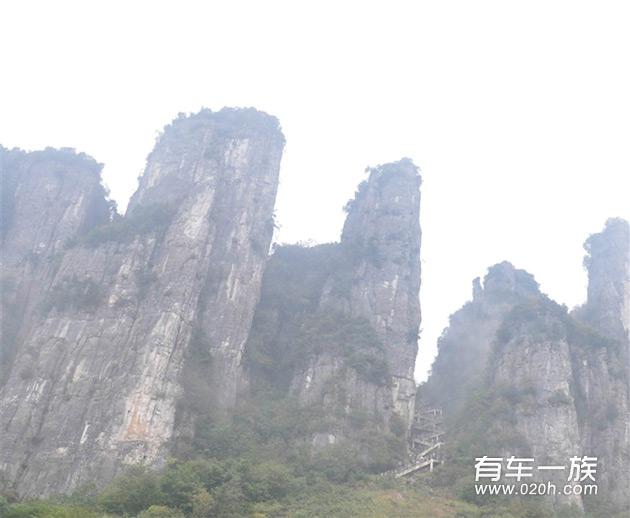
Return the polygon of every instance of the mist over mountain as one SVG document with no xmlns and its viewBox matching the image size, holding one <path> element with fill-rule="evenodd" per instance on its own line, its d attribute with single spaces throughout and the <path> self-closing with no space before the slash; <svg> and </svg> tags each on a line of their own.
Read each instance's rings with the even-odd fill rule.
<svg viewBox="0 0 630 518">
<path fill-rule="evenodd" d="M 628 221 L 612 218 L 585 243 L 589 288 L 585 304 L 571 312 L 542 293 L 533 275 L 505 261 L 489 267 L 485 280 L 474 279 L 472 300 L 452 315 L 427 382 L 417 387 L 413 374 L 417 356 L 423 354 L 419 295 L 421 284 L 420 171 L 410 158 L 372 167 L 345 208 L 346 221 L 338 242 L 314 246 L 272 245 L 279 170 L 285 141 L 278 119 L 254 109 L 226 109 L 179 116 L 161 133 L 125 214 L 119 214 L 100 181 L 101 163 L 69 148 L 28 152 L 0 147 L 1 199 L 2 349 L 0 379 L 0 487 L 6 516 L 353 516 L 580 516 L 610 516 L 630 509 L 627 473 L 630 457 L 630 298 Z M 532 501 L 516 498 L 496 502 L 474 495 L 474 458 L 485 455 L 532 457 L 549 464 L 566 462 L 574 454 L 598 457 L 598 495 L 552 495 Z M 428 415 L 444 416 L 432 437 L 421 427 Z M 561 476 L 543 474 L 534 481 L 561 483 Z M 393 490 L 405 501 L 397 509 Z M 439 514 L 445 505 L 458 514 Z"/>
</svg>

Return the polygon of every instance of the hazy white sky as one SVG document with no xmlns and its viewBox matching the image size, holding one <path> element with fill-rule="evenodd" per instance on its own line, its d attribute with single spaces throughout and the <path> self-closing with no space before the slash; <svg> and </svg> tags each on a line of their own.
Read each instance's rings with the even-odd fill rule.
<svg viewBox="0 0 630 518">
<path fill-rule="evenodd" d="M 170 2 L 150 1 L 14 1 L 0 2 L 0 144 L 31 149 L 53 146 L 74 147 L 105 163 L 104 179 L 114 197 L 124 208 L 159 130 L 180 112 L 197 111 L 200 107 L 253 106 L 278 116 L 287 139 L 277 208 L 281 229 L 276 239 L 285 242 L 311 239 L 321 243 L 337 239 L 343 222 L 342 207 L 363 177 L 365 167 L 409 156 L 422 168 L 423 283 L 421 296 L 424 322 L 416 377 L 423 380 L 435 353 L 436 341 L 450 314 L 470 298 L 471 280 L 504 258 L 533 273 L 549 295 L 571 307 L 585 299 L 582 242 L 611 216 L 630 217 L 630 3 L 623 1 L 383 1 L 379 2 L 275 1 Z"/>
</svg>

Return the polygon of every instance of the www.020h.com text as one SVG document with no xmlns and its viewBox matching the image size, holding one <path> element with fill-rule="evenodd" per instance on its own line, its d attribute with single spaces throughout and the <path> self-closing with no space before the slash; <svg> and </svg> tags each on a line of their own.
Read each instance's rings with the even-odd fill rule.
<svg viewBox="0 0 630 518">
<path fill-rule="evenodd" d="M 551 481 L 546 483 L 499 484 L 475 484 L 475 490 L 477 495 L 552 495 L 560 494 L 565 495 L 597 495 L 597 484 L 591 484 L 580 485 L 568 484 L 564 485 L 561 490 Z"/>
</svg>

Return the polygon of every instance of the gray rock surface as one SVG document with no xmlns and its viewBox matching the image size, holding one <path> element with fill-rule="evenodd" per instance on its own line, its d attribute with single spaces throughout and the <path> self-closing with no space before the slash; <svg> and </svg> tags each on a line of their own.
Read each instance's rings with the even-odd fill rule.
<svg viewBox="0 0 630 518">
<path fill-rule="evenodd" d="M 213 404 L 219 409 L 232 407 L 243 378 L 240 360 L 252 318 L 273 229 L 272 216 L 284 138 L 275 119 L 254 110 L 225 109 L 215 114 L 206 109 L 195 116 L 178 118 L 162 133 L 124 219 L 115 215 L 111 223 L 96 164 L 92 160 L 63 151 L 28 154 L 2 151 L 3 184 L 12 187 L 6 197 L 15 201 L 3 220 L 2 281 L 15 287 L 8 295 L 7 307 L 20 298 L 21 320 L 0 397 L 1 428 L 0 459 L 4 487 L 25 496 L 67 492 L 87 482 L 105 483 L 127 464 L 157 465 L 164 462 L 177 427 L 186 427 L 192 416 L 182 401 L 190 401 L 187 365 L 195 365 L 197 375 L 212 382 Z"/>
<path fill-rule="evenodd" d="M 630 509 L 630 487 L 627 482 L 627 467 L 630 460 L 630 427 L 628 341 L 628 222 L 610 219 L 603 232 L 591 236 L 586 243 L 589 283 L 587 303 L 571 314 L 539 292 L 533 277 L 504 263 L 491 268 L 483 286 L 477 279 L 473 285 L 474 299 L 452 316 L 450 327 L 444 332 L 430 378 L 421 389 L 422 397 L 437 405 L 443 405 L 452 422 L 460 424 L 469 406 L 478 405 L 479 391 L 484 394 L 479 419 L 486 424 L 486 441 L 500 450 L 504 458 L 510 455 L 533 457 L 537 465 L 567 465 L 567 472 L 562 474 L 538 473 L 533 480 L 543 482 L 550 480 L 560 488 L 567 484 L 569 460 L 573 455 L 598 457 L 596 481 L 598 485 L 598 497 L 556 495 L 547 498 L 555 505 L 572 505 L 601 514 Z M 458 441 L 462 434 L 454 429 L 450 440 Z"/>
<path fill-rule="evenodd" d="M 303 404 L 323 407 L 327 414 L 350 417 L 358 413 L 370 417 L 374 431 L 387 428 L 392 416 L 398 416 L 407 427 L 413 414 L 415 387 L 413 378 L 420 318 L 419 296 L 420 280 L 420 235 L 419 216 L 421 180 L 417 169 L 409 159 L 369 169 L 369 178 L 360 185 L 355 197 L 346 207 L 347 216 L 340 242 L 308 248 L 280 247 L 271 258 L 263 283 L 262 297 L 256 315 L 248 349 L 252 376 L 258 383 L 284 380 L 276 388 L 299 399 Z M 335 424 L 331 424 L 330 434 L 352 435 L 343 417 Z"/>
<path fill-rule="evenodd" d="M 608 220 L 602 232 L 594 234 L 587 239 L 584 245 L 587 252 L 584 263 L 588 271 L 589 284 L 586 304 L 572 313 L 575 319 L 594 329 L 598 335 L 589 342 L 596 347 L 573 347 L 574 385 L 579 404 L 582 444 L 584 449 L 600 458 L 600 487 L 606 500 L 616 508 L 630 510 L 630 484 L 627 473 L 630 462 L 630 226 L 627 221 L 617 218 Z"/>
<path fill-rule="evenodd" d="M 559 465 L 567 467 L 567 471 L 555 472 L 533 470 L 533 477 L 526 482 L 544 483 L 550 481 L 560 488 L 568 484 L 579 485 L 568 479 L 569 459 L 575 455 L 593 455 L 583 449 L 580 434 L 578 411 L 573 393 L 574 375 L 572 366 L 571 339 L 563 309 L 541 296 L 538 300 L 531 301 L 526 307 L 517 307 L 508 317 L 508 321 L 503 324 L 507 336 L 500 337 L 492 354 L 490 370 L 490 382 L 499 398 L 508 402 L 511 407 L 511 415 L 507 419 L 503 416 L 505 428 L 511 428 L 522 438 L 523 444 L 502 445 L 502 453 L 505 458 L 510 456 L 534 458 L 533 466 Z M 556 505 L 574 505 L 582 509 L 581 496 L 559 493 L 548 497 Z"/>
<path fill-rule="evenodd" d="M 433 364 L 430 376 L 419 392 L 419 396 L 427 403 L 442 408 L 447 419 L 453 418 L 466 402 L 471 393 L 485 378 L 486 365 L 497 332 L 504 318 L 515 305 L 537 298 L 540 294 L 537 283 L 531 274 L 516 268 L 510 262 L 502 262 L 489 268 L 482 284 L 479 278 L 473 280 L 473 299 L 451 316 L 449 327 L 445 329 L 438 342 L 438 354 Z"/>
<path fill-rule="evenodd" d="M 606 334 L 630 342 L 630 233 L 628 221 L 617 218 L 613 218 L 608 221 L 603 231 L 589 237 L 585 242 L 584 246 L 588 253 L 584 261 L 589 274 L 588 295 L 586 305 L 578 311 L 577 317 L 589 323 Z"/>
</svg>

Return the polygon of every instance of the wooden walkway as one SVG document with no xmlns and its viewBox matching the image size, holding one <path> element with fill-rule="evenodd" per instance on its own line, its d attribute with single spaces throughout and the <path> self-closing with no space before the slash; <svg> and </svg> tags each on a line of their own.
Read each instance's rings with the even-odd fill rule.
<svg viewBox="0 0 630 518">
<path fill-rule="evenodd" d="M 441 448 L 444 444 L 443 414 L 441 409 L 426 407 L 421 407 L 416 410 L 410 432 L 410 462 L 403 466 L 388 471 L 381 474 L 383 476 L 392 476 L 396 478 L 404 477 L 426 469 L 431 473 L 436 465 L 443 464 L 444 460 L 441 455 Z"/>
</svg>

